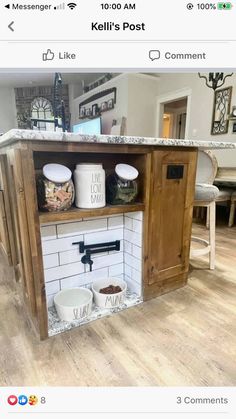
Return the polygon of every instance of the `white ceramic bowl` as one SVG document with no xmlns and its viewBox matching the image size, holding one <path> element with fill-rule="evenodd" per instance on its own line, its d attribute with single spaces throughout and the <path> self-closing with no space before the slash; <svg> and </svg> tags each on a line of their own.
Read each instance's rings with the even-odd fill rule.
<svg viewBox="0 0 236 419">
<path fill-rule="evenodd" d="M 123 304 L 126 296 L 127 285 L 126 282 L 121 279 L 113 277 L 109 277 L 107 278 L 101 279 L 94 282 L 92 286 L 92 290 L 94 295 L 94 300 L 96 305 L 101 308 L 113 308 L 118 307 Z M 118 286 L 120 286 L 122 290 L 121 292 L 114 294 L 104 294 L 100 293 L 99 290 L 106 287 L 110 285 Z"/>
<path fill-rule="evenodd" d="M 90 315 L 92 310 L 92 302 L 93 296 L 92 292 L 88 289 L 84 288 L 73 288 L 69 289 L 64 289 L 57 293 L 54 298 L 54 302 L 56 309 L 58 315 L 61 320 L 70 322 L 73 321 L 83 319 Z"/>
</svg>

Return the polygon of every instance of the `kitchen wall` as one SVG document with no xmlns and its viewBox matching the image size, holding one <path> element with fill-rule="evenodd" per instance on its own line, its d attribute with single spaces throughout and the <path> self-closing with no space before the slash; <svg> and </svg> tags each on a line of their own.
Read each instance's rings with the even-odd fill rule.
<svg viewBox="0 0 236 419">
<path fill-rule="evenodd" d="M 187 73 L 175 74 L 177 73 L 169 74 L 160 74 L 160 78 L 158 84 L 158 95 L 166 95 L 169 93 L 182 89 L 192 89 L 191 107 L 190 120 L 189 139 L 219 141 L 229 141 L 236 142 L 236 134 L 232 134 L 232 122 L 229 123 L 229 134 L 212 136 L 210 133 L 211 129 L 214 94 L 213 90 L 207 87 L 203 79 L 200 79 L 196 73 L 191 74 Z M 215 150 L 214 152 L 220 166 L 231 167 L 236 167 L 236 150 Z M 232 110 L 232 105 L 236 105 L 236 74 L 231 77 L 226 79 L 225 87 L 229 86 L 233 86 L 231 108 Z"/>
<path fill-rule="evenodd" d="M 15 101 L 14 89 L 10 88 L 0 87 L 0 134 L 9 131 L 10 129 L 17 128 L 16 110 Z"/>
<path fill-rule="evenodd" d="M 118 76 L 112 79 L 108 82 L 76 98 L 70 102 L 71 108 L 71 126 L 79 122 L 79 104 L 83 101 L 87 99 L 97 93 L 110 88 L 115 87 L 117 88 L 117 101 L 115 105 L 114 109 L 107 111 L 102 114 L 102 132 L 105 134 L 109 134 L 111 130 L 113 120 L 121 119 L 123 117 L 127 118 L 128 110 L 128 74 L 123 74 L 120 76 Z M 108 98 L 104 98 L 104 100 Z"/>
<path fill-rule="evenodd" d="M 150 75 L 140 74 L 128 74 L 128 107 L 127 130 L 127 135 L 154 137 L 156 136 L 156 112 L 158 91 L 159 87 L 158 78 Z"/>
<path fill-rule="evenodd" d="M 102 130 L 103 134 L 110 134 L 113 119 L 120 121 L 122 117 L 126 117 L 126 135 L 137 136 L 155 136 L 156 116 L 156 99 L 158 91 L 157 77 L 141 74 L 121 74 L 108 82 L 79 97 L 72 101 L 71 106 L 71 125 L 79 122 L 79 104 L 94 94 L 113 87 L 117 87 L 117 100 L 114 109 L 102 113 Z"/>
</svg>

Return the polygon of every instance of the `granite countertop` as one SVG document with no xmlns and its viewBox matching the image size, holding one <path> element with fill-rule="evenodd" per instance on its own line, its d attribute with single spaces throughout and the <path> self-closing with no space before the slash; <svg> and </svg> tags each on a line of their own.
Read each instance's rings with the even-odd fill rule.
<svg viewBox="0 0 236 419">
<path fill-rule="evenodd" d="M 62 133 L 47 131 L 25 130 L 13 129 L 0 137 L 0 147 L 10 144 L 14 142 L 23 140 L 26 141 L 54 141 L 67 142 L 69 141 L 81 143 L 87 142 L 91 143 L 112 144 L 149 145 L 156 146 L 165 146 L 188 147 L 193 147 L 209 149 L 236 149 L 236 143 L 230 142 L 226 142 L 199 140 L 185 140 L 169 139 L 145 137 L 122 136 L 102 135 L 83 135 L 71 133 Z"/>
</svg>

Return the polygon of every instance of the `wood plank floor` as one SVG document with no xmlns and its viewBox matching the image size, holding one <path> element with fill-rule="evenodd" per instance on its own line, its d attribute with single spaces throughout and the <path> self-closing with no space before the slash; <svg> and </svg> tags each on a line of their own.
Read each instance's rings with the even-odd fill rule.
<svg viewBox="0 0 236 419">
<path fill-rule="evenodd" d="M 236 386 L 236 228 L 217 227 L 216 271 L 207 271 L 204 259 L 195 260 L 191 269 L 188 286 L 111 317 L 100 320 L 94 323 L 41 342 L 37 340 L 30 330 L 30 326 L 24 316 L 20 301 L 16 292 L 11 269 L 7 268 L 1 259 L 0 269 L 0 386 L 7 386 L 153 386 Z M 205 235 L 205 227 L 195 226 L 194 234 Z"/>
</svg>

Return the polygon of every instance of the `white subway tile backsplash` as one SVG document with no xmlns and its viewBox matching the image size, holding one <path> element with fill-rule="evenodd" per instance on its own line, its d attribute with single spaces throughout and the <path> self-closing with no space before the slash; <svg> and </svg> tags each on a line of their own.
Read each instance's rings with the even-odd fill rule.
<svg viewBox="0 0 236 419">
<path fill-rule="evenodd" d="M 133 219 L 135 219 L 141 221 L 143 220 L 143 213 L 142 211 L 139 211 L 135 212 L 127 212 L 126 215 L 127 216 Z"/>
<path fill-rule="evenodd" d="M 124 278 L 129 282 L 131 290 L 140 294 L 142 282 L 142 212 L 131 213 L 106 217 L 96 217 L 83 219 L 83 221 L 64 223 L 58 223 L 54 225 L 46 225 L 42 227 L 42 244 L 44 259 L 44 270 L 46 286 L 47 302 L 50 307 L 53 303 L 53 297 L 60 289 L 65 288 L 78 287 L 82 286 L 91 287 L 92 282 L 104 277 L 112 276 Z M 111 241 L 120 240 L 121 247 L 119 252 L 114 251 L 92 255 L 93 264 L 91 273 L 89 270 L 89 266 L 82 264 L 81 259 L 83 255 L 79 253 L 79 247 L 71 244 L 74 242 L 84 241 L 85 245 L 92 244 L 110 242 Z"/>
<path fill-rule="evenodd" d="M 81 261 L 81 257 L 82 257 L 80 253 L 79 252 L 79 246 L 74 246 L 75 249 L 73 250 L 68 251 L 64 252 L 60 252 L 59 255 L 59 257 L 60 265 L 62 265 L 77 262 Z"/>
<path fill-rule="evenodd" d="M 142 256 L 142 248 L 134 245 L 133 243 L 132 248 L 132 255 L 137 258 L 141 260 Z"/>
<path fill-rule="evenodd" d="M 132 278 L 132 267 L 124 263 L 124 270 L 125 276 L 127 276 L 131 278 Z"/>
<path fill-rule="evenodd" d="M 61 238 L 80 234 L 92 232 L 102 231 L 107 229 L 107 220 L 106 218 L 104 219 L 96 219 L 88 221 L 81 221 L 73 223 L 69 223 L 61 224 L 57 225 L 57 233 L 59 238 Z"/>
<path fill-rule="evenodd" d="M 90 272 L 88 272 L 83 275 L 84 283 L 89 283 L 93 282 L 98 279 L 100 279 L 104 277 L 106 278 L 108 275 L 108 268 L 104 268 L 102 269 L 98 269 L 94 271 Z"/>
<path fill-rule="evenodd" d="M 134 219 L 133 220 L 133 231 L 139 234 L 142 234 L 142 222 L 138 220 Z"/>
<path fill-rule="evenodd" d="M 140 271 L 141 271 L 141 261 L 138 259 L 129 254 L 125 253 L 124 258 L 126 264 Z"/>
<path fill-rule="evenodd" d="M 138 283 L 140 283 L 138 284 L 142 283 L 142 272 L 132 267 L 132 277 L 131 275 L 132 280 L 133 280 Z"/>
<path fill-rule="evenodd" d="M 124 218 L 122 214 L 121 216 L 111 217 L 108 218 L 108 229 L 110 229 L 123 228 L 124 224 Z"/>
<path fill-rule="evenodd" d="M 92 270 L 101 269 L 99 268 L 107 267 L 111 266 L 115 264 L 123 263 L 123 252 L 116 252 L 115 254 L 99 257 L 93 259 L 93 254 L 91 257 L 93 261 Z M 89 270 L 89 265 L 86 265 L 86 272 L 90 271 Z"/>
<path fill-rule="evenodd" d="M 124 265 L 122 260 L 122 263 L 115 265 L 109 267 L 109 276 L 116 276 L 116 277 L 123 274 L 124 269 Z"/>
<path fill-rule="evenodd" d="M 119 240 L 123 240 L 123 229 L 115 229 L 113 230 L 109 230 L 101 232 L 92 233 L 84 234 L 84 240 L 86 245 L 89 244 L 101 243 L 106 242 Z"/>
<path fill-rule="evenodd" d="M 58 281 L 51 281 L 53 282 L 46 283 L 46 291 L 47 295 L 49 295 L 56 294 L 59 290 L 60 292 L 60 282 Z"/>
<path fill-rule="evenodd" d="M 119 279 L 125 280 L 124 275 L 124 273 L 120 275 L 116 275 L 116 278 L 121 278 Z"/>
<path fill-rule="evenodd" d="M 81 282 L 80 275 L 78 275 L 70 277 L 60 280 L 60 283 L 61 289 L 77 287 L 79 287 Z"/>
<path fill-rule="evenodd" d="M 52 254 L 43 256 L 43 263 L 44 269 L 46 269 L 58 266 L 59 264 L 59 260 L 58 253 L 54 253 L 56 254 Z"/>
<path fill-rule="evenodd" d="M 141 247 L 142 243 L 142 235 L 129 230 L 124 229 L 124 239 L 127 241 L 131 242 L 133 244 Z"/>
<path fill-rule="evenodd" d="M 52 307 L 54 304 L 54 298 L 55 294 L 53 295 L 47 295 L 47 305 L 48 307 Z"/>
<path fill-rule="evenodd" d="M 47 241 L 42 243 L 42 248 L 44 256 L 45 255 L 53 253 L 61 252 L 75 249 L 75 246 L 71 243 L 76 242 L 83 241 L 83 234 L 79 236 L 70 237 L 66 238 L 58 239 Z"/>
<path fill-rule="evenodd" d="M 109 252 L 102 252 L 104 253 L 93 254 L 92 256 L 93 258 L 97 258 L 98 256 L 98 258 L 104 256 L 109 255 Z"/>
<path fill-rule="evenodd" d="M 124 250 L 127 254 L 128 253 L 132 254 L 132 243 L 125 240 L 124 241 Z"/>
<path fill-rule="evenodd" d="M 124 220 L 124 225 L 126 229 L 132 230 L 133 228 L 133 219 L 125 215 Z"/>
<path fill-rule="evenodd" d="M 41 229 L 41 238 L 42 242 L 50 240 L 56 239 L 57 235 L 56 234 L 56 226 L 54 225 L 48 225 L 46 226 L 42 226 Z"/>
<path fill-rule="evenodd" d="M 142 296 L 142 284 L 139 284 L 132 280 L 128 277 L 125 277 L 125 282 L 126 280 L 129 291 L 133 292 L 139 295 L 140 296 Z"/>
<path fill-rule="evenodd" d="M 76 263 L 74 263 L 60 266 L 53 268 L 48 269 L 44 270 L 45 282 L 48 282 L 60 279 L 82 273 L 84 272 L 84 266 L 85 265 L 80 262 Z"/>
<path fill-rule="evenodd" d="M 81 286 L 92 283 L 94 281 L 98 279 L 105 278 L 108 276 L 108 268 L 103 268 L 105 269 L 101 269 L 94 271 L 82 274 L 67 278 L 61 280 L 61 289 L 65 288 L 69 288 Z"/>
</svg>

